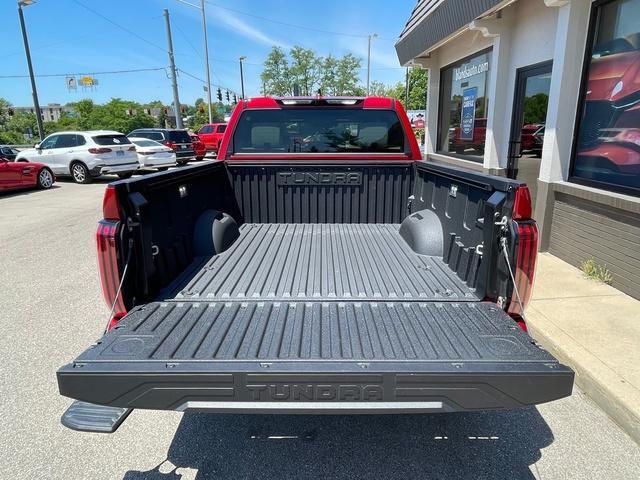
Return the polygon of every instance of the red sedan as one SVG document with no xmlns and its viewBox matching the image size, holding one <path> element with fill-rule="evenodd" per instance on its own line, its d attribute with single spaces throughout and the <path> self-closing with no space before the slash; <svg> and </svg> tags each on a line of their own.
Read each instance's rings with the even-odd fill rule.
<svg viewBox="0 0 640 480">
<path fill-rule="evenodd" d="M 51 170 L 44 164 L 28 162 L 12 162 L 0 156 L 0 192 L 17 189 L 32 188 L 36 187 L 43 189 L 47 189 L 51 187 L 55 181 L 55 177 Z"/>
<path fill-rule="evenodd" d="M 193 148 L 196 154 L 196 160 L 203 160 L 206 154 L 207 149 L 205 145 L 201 140 L 198 135 L 190 133 L 191 141 L 192 139 Z"/>
</svg>

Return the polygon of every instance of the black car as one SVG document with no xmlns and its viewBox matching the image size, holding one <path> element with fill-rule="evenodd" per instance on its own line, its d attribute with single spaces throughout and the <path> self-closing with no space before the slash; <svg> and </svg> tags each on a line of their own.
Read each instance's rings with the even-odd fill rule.
<svg viewBox="0 0 640 480">
<path fill-rule="evenodd" d="M 145 129 L 137 129 L 131 132 L 126 136 L 129 138 L 145 138 L 154 140 L 167 146 L 175 151 L 178 164 L 183 164 L 196 159 L 196 155 L 191 138 L 187 130 L 181 129 L 143 128 Z"/>
<path fill-rule="evenodd" d="M 0 157 L 2 157 L 10 161 L 15 161 L 16 156 L 19 152 L 18 150 L 12 147 L 2 145 L 1 147 L 0 145 Z"/>
</svg>

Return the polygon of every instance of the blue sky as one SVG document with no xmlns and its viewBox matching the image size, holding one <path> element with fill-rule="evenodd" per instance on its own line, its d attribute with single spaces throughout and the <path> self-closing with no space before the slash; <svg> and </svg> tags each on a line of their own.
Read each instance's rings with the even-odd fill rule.
<svg viewBox="0 0 640 480">
<path fill-rule="evenodd" d="M 245 54 L 245 87 L 247 96 L 259 94 L 261 65 L 273 44 L 287 47 L 298 45 L 316 50 L 320 55 L 352 53 L 362 58 L 362 65 L 366 68 L 367 34 L 376 33 L 380 36 L 372 43 L 372 80 L 394 83 L 403 79 L 404 71 L 399 67 L 393 44 L 415 4 L 415 0 L 233 0 L 208 0 L 207 7 L 212 83 L 240 92 L 238 57 Z M 196 77 L 204 79 L 203 44 L 200 12 L 175 0 L 38 0 L 35 4 L 24 9 L 36 75 L 94 72 L 166 67 L 168 63 L 163 9 L 168 8 L 171 15 L 177 67 Z M 64 77 L 37 77 L 40 104 L 72 102 L 86 97 L 101 103 L 115 96 L 143 102 L 159 99 L 167 103 L 171 100 L 170 82 L 163 70 L 136 73 L 95 75 L 101 84 L 93 91 L 67 92 Z M 15 0 L 2 0 L 0 7 L 0 17 L 4 20 L 0 35 L 0 76 L 28 74 Z M 32 103 L 28 78 L 0 78 L 0 95 L 18 107 Z M 201 82 L 184 74 L 179 74 L 180 101 L 190 103 L 204 95 Z M 364 84 L 366 72 L 363 68 L 360 73 Z M 123 26 L 133 34 L 113 24 L 109 20 Z M 103 16 L 90 11 L 83 4 Z"/>
</svg>

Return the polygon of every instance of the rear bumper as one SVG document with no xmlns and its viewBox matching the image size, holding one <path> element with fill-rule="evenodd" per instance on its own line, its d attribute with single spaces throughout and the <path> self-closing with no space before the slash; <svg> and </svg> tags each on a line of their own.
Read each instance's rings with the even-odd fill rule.
<svg viewBox="0 0 640 480">
<path fill-rule="evenodd" d="M 571 395 L 574 374 L 568 367 L 555 363 L 541 364 L 537 363 L 505 364 L 488 363 L 352 362 L 215 362 L 158 362 L 138 364 L 134 370 L 117 363 L 83 364 L 79 362 L 61 368 L 57 374 L 60 394 L 92 403 L 118 407 L 185 411 L 190 410 L 221 412 L 266 413 L 382 413 L 467 411 L 514 408 L 547 402 Z"/>
<path fill-rule="evenodd" d="M 98 165 L 91 169 L 90 172 L 92 176 L 98 176 L 104 174 L 116 173 L 131 172 L 135 171 L 139 168 L 140 164 L 136 161 L 137 162 L 129 162 L 121 164 L 115 165 Z"/>
</svg>

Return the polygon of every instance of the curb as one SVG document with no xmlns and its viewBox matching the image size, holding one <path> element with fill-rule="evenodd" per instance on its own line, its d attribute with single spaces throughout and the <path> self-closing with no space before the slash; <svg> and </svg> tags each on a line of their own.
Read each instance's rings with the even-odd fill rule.
<svg viewBox="0 0 640 480">
<path fill-rule="evenodd" d="M 626 433 L 640 446 L 640 410 L 636 409 L 628 400 L 629 396 L 637 395 L 637 391 L 614 372 L 607 368 L 597 366 L 602 364 L 597 358 L 577 345 L 571 345 L 571 338 L 566 343 L 557 340 L 567 335 L 560 331 L 550 331 L 555 328 L 548 325 L 542 326 L 536 325 L 536 321 L 530 318 L 536 314 L 529 316 L 527 323 L 529 334 L 543 347 L 553 355 L 562 363 L 567 365 L 575 371 L 575 384 Z M 581 349 L 580 355 L 573 354 L 570 347 Z M 598 371 L 600 375 L 593 372 Z"/>
</svg>

